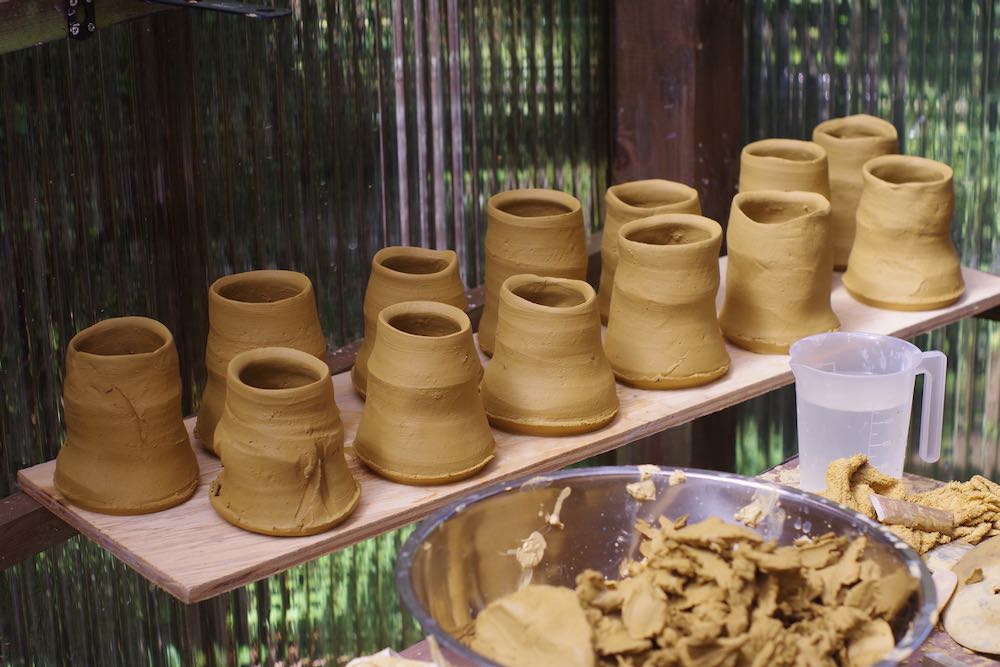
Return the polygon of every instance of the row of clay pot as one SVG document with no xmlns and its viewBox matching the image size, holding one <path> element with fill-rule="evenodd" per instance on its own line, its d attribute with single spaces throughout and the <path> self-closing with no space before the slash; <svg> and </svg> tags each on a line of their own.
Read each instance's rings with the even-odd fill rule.
<svg viewBox="0 0 1000 667">
<path fill-rule="evenodd" d="M 878 307 L 899 310 L 927 310 L 942 307 L 956 301 L 964 291 L 959 259 L 951 238 L 954 197 L 951 168 L 942 163 L 919 157 L 898 155 L 897 130 L 886 121 L 864 114 L 824 121 L 814 129 L 812 142 L 773 138 L 748 144 L 742 151 L 739 186 L 740 192 L 759 190 L 807 191 L 816 193 L 831 201 L 833 264 L 836 269 L 846 269 L 843 281 L 848 292 L 859 301 Z"/>
</svg>

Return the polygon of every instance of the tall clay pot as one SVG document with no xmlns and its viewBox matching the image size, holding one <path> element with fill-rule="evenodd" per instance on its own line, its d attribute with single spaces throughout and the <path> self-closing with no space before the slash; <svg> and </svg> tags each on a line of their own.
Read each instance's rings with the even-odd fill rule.
<svg viewBox="0 0 1000 667">
<path fill-rule="evenodd" d="M 834 268 L 840 270 L 846 267 L 855 236 L 855 217 L 864 182 L 862 168 L 868 160 L 882 155 L 898 153 L 898 141 L 896 129 L 891 123 L 870 115 L 861 114 L 831 119 L 817 125 L 813 132 L 813 141 L 823 147 L 827 153 L 829 169 L 830 195 L 834 253 Z"/>
<path fill-rule="evenodd" d="M 352 373 L 352 381 L 355 389 L 363 398 L 366 394 L 367 364 L 376 338 L 378 313 L 387 306 L 402 302 L 416 300 L 429 300 L 450 304 L 464 311 L 468 307 L 465 290 L 460 276 L 456 252 L 449 250 L 434 250 L 416 247 L 388 247 L 380 250 L 374 255 L 371 273 L 364 299 L 364 313 L 365 337 L 358 351 Z"/>
<path fill-rule="evenodd" d="M 487 366 L 481 387 L 486 412 L 493 426 L 509 431 L 538 435 L 563 435 L 593 431 L 613 420 L 619 406 L 613 373 L 602 348 L 600 321 L 594 289 L 584 281 L 522 274 L 507 279 L 501 287 L 499 313 L 494 356 Z"/>
<path fill-rule="evenodd" d="M 620 260 L 615 280 L 605 346 L 606 353 L 617 378 L 626 384 L 649 389 L 674 389 L 707 384 L 728 372 L 730 363 L 716 314 L 715 301 L 720 282 L 718 257 L 722 241 L 722 227 L 713 220 L 693 214 L 664 214 L 633 221 L 623 226 L 619 234 Z"/>
<path fill-rule="evenodd" d="M 198 484 L 198 465 L 183 422 L 181 407 L 181 383 L 178 358 L 171 332 L 157 321 L 141 317 L 124 317 L 104 320 L 76 334 L 68 345 L 63 396 L 67 437 L 57 457 L 54 480 L 57 490 L 74 504 L 97 513 L 125 515 L 155 512 L 180 504 L 192 496 Z"/>
<path fill-rule="evenodd" d="M 850 294 L 860 301 L 877 307 L 910 311 L 940 308 L 955 302 L 965 292 L 959 258 L 951 238 L 954 198 L 951 167 L 939 162 L 914 156 L 889 155 L 870 160 L 863 168 L 865 183 L 857 213 L 857 233 L 843 282 Z"/>
<path fill-rule="evenodd" d="M 274 536 L 300 536 L 320 533 L 340 523 L 357 507 L 361 488 L 347 467 L 344 452 L 344 432 L 327 364 L 307 353 L 287 348 L 265 347 L 236 354 L 229 365 L 224 413 L 215 431 L 215 443 L 224 468 L 211 485 L 210 500 L 215 510 L 227 521 L 246 530 Z"/>
<path fill-rule="evenodd" d="M 741 153 L 739 192 L 745 192 L 761 190 L 804 191 L 818 193 L 829 200 L 830 194 L 828 159 L 824 147 L 812 142 L 787 139 L 766 139 L 745 145 Z"/>
<path fill-rule="evenodd" d="M 473 340 L 469 318 L 464 312 L 452 306 L 436 302 L 416 301 L 392 305 L 382 310 L 378 318 L 378 335 L 369 363 L 368 396 L 354 443 L 355 454 L 375 472 L 392 480 L 408 484 L 437 484 L 463 479 L 476 473 L 493 458 L 494 441 L 478 389 L 481 367 Z"/>
<path fill-rule="evenodd" d="M 663 213 L 687 213 L 701 215 L 701 209 L 697 190 L 683 184 L 665 180 L 653 179 L 625 183 L 609 187 L 605 195 L 606 210 L 601 249 L 601 272 L 598 295 L 598 302 L 602 321 L 607 324 L 614 279 L 618 263 L 618 233 L 623 225 L 633 220 Z"/>
<path fill-rule="evenodd" d="M 815 193 L 801 192 L 757 191 L 738 194 L 733 200 L 727 235 L 728 257 L 724 303 L 719 316 L 721 326 L 727 338 L 740 347 L 759 353 L 785 354 L 793 342 L 805 336 L 839 329 L 840 323 L 831 306 L 832 274 L 832 251 L 829 201 Z"/>
<path fill-rule="evenodd" d="M 325 357 L 326 342 L 320 325 L 311 281 L 301 273 L 278 270 L 262 270 L 229 275 L 218 279 L 209 288 L 208 314 L 210 327 L 206 349 L 207 380 L 194 433 L 208 451 L 215 453 L 214 432 L 223 411 L 226 392 L 226 370 L 231 359 L 241 352 L 261 347 L 278 346 L 298 349 L 319 358 Z"/>
<path fill-rule="evenodd" d="M 587 264 L 586 240 L 582 210 L 578 200 L 567 193 L 543 189 L 524 189 L 505 192 L 492 196 L 488 203 L 488 223 L 485 244 L 485 302 L 478 333 L 479 346 L 485 354 L 492 356 L 498 315 L 500 287 L 509 276 L 525 273 L 582 280 L 586 278 Z"/>
</svg>

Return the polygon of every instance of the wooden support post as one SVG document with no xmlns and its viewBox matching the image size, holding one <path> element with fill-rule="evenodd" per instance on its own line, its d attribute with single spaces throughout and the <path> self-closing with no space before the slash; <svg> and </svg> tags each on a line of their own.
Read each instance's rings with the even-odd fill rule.
<svg viewBox="0 0 1000 667">
<path fill-rule="evenodd" d="M 45 549 L 62 542 L 78 532 L 21 491 L 0 499 L 0 571 Z"/>
</svg>

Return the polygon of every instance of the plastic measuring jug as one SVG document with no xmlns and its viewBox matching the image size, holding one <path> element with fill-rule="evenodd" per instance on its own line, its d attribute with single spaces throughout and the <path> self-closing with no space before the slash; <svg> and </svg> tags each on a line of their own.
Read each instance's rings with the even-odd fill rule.
<svg viewBox="0 0 1000 667">
<path fill-rule="evenodd" d="M 884 473 L 898 478 L 902 476 L 916 374 L 925 373 L 922 404 L 919 454 L 925 461 L 932 462 L 939 459 L 947 359 L 940 351 L 923 352 L 914 345 L 894 337 L 866 333 L 836 332 L 805 337 L 790 347 L 790 365 L 795 378 L 800 472 L 802 488 L 809 491 L 824 491 L 826 466 L 836 459 L 861 453 L 868 454 L 870 463 Z"/>
</svg>

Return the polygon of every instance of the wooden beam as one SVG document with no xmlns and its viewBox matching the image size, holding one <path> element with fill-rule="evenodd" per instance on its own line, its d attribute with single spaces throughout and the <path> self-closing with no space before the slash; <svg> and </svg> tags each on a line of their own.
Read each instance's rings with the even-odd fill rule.
<svg viewBox="0 0 1000 667">
<path fill-rule="evenodd" d="M 0 54 L 67 38 L 67 21 L 65 11 L 65 0 L 0 0 Z M 97 0 L 95 7 L 98 30 L 120 22 L 171 9 L 167 6 L 143 2 L 139 0 Z"/>
<path fill-rule="evenodd" d="M 61 543 L 78 532 L 21 491 L 8 496 L 0 499 L 0 570 L 15 564 L 49 547 Z"/>
</svg>

